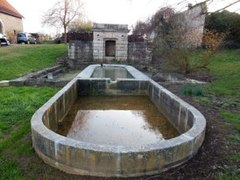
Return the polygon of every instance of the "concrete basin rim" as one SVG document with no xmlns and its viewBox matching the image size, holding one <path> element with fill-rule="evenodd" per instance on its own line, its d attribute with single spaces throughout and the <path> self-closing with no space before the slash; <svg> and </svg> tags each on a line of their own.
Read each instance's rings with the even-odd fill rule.
<svg viewBox="0 0 240 180">
<path fill-rule="evenodd" d="M 102 145 L 94 144 L 87 142 L 83 142 L 62 136 L 47 128 L 43 123 L 43 115 L 54 103 L 57 100 L 75 84 L 77 83 L 77 81 L 83 79 L 77 76 L 59 91 L 40 108 L 36 111 L 32 118 L 31 123 L 31 128 L 42 136 L 54 142 L 57 138 L 57 142 L 71 147 L 91 150 L 96 151 L 123 153 L 132 152 L 143 152 L 155 150 L 159 149 L 164 149 L 180 145 L 180 144 L 192 141 L 199 136 L 205 132 L 206 125 L 206 121 L 204 117 L 201 112 L 200 112 L 195 108 L 191 105 L 184 101 L 180 98 L 152 80 L 148 78 L 148 81 L 159 88 L 176 101 L 189 112 L 193 114 L 193 125 L 189 130 L 174 138 L 170 139 L 164 141 L 151 144 L 148 144 L 140 146 L 124 146 Z M 93 68 L 100 66 L 100 64 L 97 64 L 89 66 Z M 129 65 L 121 65 L 125 67 Z M 46 132 L 43 134 L 39 133 L 41 132 Z M 119 66 L 117 63 L 115 66 Z M 133 67 L 129 66 L 133 69 Z M 114 65 L 109 65 L 112 66 Z M 90 78 L 85 78 L 88 79 Z"/>
<path fill-rule="evenodd" d="M 45 108 L 41 108 L 34 114 L 32 118 L 31 123 L 32 130 L 33 130 L 40 134 L 45 138 L 53 142 L 57 141 L 57 143 L 67 146 L 77 148 L 96 151 L 109 152 L 119 153 L 140 152 L 145 152 L 170 148 L 176 146 L 178 146 L 184 143 L 186 143 L 190 141 L 194 141 L 195 138 L 199 136 L 205 131 L 206 123 L 205 119 L 201 113 L 198 110 L 199 114 L 197 121 L 196 118 L 193 123 L 193 126 L 187 131 L 176 137 L 163 141 L 157 142 L 157 143 L 141 145 L 137 146 L 103 145 L 95 144 L 87 142 L 80 141 L 69 138 L 56 133 L 45 126 L 42 120 L 44 111 Z M 45 133 L 40 133 L 43 132 Z"/>
<path fill-rule="evenodd" d="M 139 70 L 137 70 L 133 67 L 129 65 L 121 64 L 103 64 L 103 66 L 108 67 L 120 67 L 124 68 L 133 76 L 135 80 L 150 80 L 150 78 L 145 75 L 141 73 L 140 75 L 138 71 Z M 76 77 L 80 79 L 87 79 L 85 78 L 91 79 L 92 74 L 96 67 L 101 67 L 101 64 L 94 64 L 90 65 L 83 70 L 83 71 L 79 73 Z M 104 79 L 106 79 L 105 77 Z"/>
</svg>

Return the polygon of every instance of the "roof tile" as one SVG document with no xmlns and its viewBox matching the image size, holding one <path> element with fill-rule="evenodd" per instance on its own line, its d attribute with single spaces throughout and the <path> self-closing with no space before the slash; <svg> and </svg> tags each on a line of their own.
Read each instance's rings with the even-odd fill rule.
<svg viewBox="0 0 240 180">
<path fill-rule="evenodd" d="M 11 4 L 6 1 L 8 0 L 0 0 L 0 12 L 6 14 L 19 18 L 23 18 L 23 17 Z"/>
</svg>

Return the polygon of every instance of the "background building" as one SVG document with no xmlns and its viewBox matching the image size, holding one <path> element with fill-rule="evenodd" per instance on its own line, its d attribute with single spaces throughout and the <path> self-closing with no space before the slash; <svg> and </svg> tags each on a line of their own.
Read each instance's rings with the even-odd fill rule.
<svg viewBox="0 0 240 180">
<path fill-rule="evenodd" d="M 19 32 L 23 31 L 23 23 L 22 21 L 23 17 L 12 5 L 7 2 L 7 0 L 0 0 L 0 33 L 3 33 L 9 35 L 10 37 L 13 33 L 15 36 L 17 32 Z"/>
</svg>

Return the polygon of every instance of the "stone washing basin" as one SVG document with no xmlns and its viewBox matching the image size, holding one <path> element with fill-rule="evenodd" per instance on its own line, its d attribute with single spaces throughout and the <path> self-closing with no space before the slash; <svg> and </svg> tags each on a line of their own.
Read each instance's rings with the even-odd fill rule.
<svg viewBox="0 0 240 180">
<path fill-rule="evenodd" d="M 34 149 L 39 156 L 44 162 L 65 172 L 71 174 L 110 177 L 130 177 L 156 174 L 182 164 L 194 156 L 198 151 L 204 141 L 206 121 L 203 115 L 195 108 L 184 101 L 131 66 L 123 65 L 103 65 L 108 68 L 115 67 L 124 68 L 131 76 L 117 78 L 113 81 L 108 77 L 91 77 L 95 69 L 100 67 L 100 65 L 90 65 L 64 87 L 38 110 L 34 114 L 31 121 L 32 139 Z M 119 95 L 117 96 L 126 95 L 147 95 L 155 105 L 167 118 L 175 128 L 179 131 L 180 135 L 174 138 L 156 143 L 134 146 L 126 146 L 102 145 L 79 141 L 57 134 L 56 132 L 58 125 L 66 115 L 77 98 L 83 96 L 91 96 L 94 95 Z"/>
</svg>

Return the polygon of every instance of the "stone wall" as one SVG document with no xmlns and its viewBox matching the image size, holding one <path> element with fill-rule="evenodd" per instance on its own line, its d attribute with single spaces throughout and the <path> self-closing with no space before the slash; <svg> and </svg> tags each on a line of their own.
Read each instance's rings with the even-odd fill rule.
<svg viewBox="0 0 240 180">
<path fill-rule="evenodd" d="M 202 44 L 203 33 L 204 29 L 205 21 L 205 17 L 207 12 L 207 8 L 205 3 L 201 3 L 191 7 L 189 7 L 189 9 L 183 12 L 182 15 L 183 17 L 182 22 L 183 22 L 186 29 L 187 29 L 185 35 L 184 33 L 184 37 L 185 41 L 183 43 L 184 46 L 191 47 L 200 47 Z"/>
<path fill-rule="evenodd" d="M 141 69 L 145 69 L 152 59 L 152 54 L 151 43 L 144 41 L 143 37 L 128 36 L 128 30 L 127 25 L 103 24 L 94 24 L 93 32 L 88 34 L 84 33 L 78 35 L 78 40 L 70 41 L 68 51 L 68 59 L 69 57 L 68 63 L 71 68 L 79 68 L 83 65 L 88 63 L 90 64 L 93 62 L 98 63 L 102 63 L 121 62 L 126 63 L 126 60 L 129 64 L 133 64 L 137 67 Z M 116 51 L 114 56 L 106 56 L 106 50 L 107 52 L 106 43 L 108 41 L 115 43 L 112 51 Z"/>
<path fill-rule="evenodd" d="M 128 39 L 127 40 L 128 34 L 127 36 L 128 31 L 128 27 L 127 25 L 107 24 L 94 24 L 93 29 L 93 58 L 96 60 L 104 62 L 113 60 L 122 61 L 126 61 L 127 59 Z M 115 47 L 116 49 L 115 53 L 115 57 L 107 57 L 106 55 L 105 48 L 106 41 L 110 41 L 109 40 L 115 41 L 116 43 Z"/>
<path fill-rule="evenodd" d="M 129 42 L 128 45 L 128 63 L 131 64 L 132 64 L 136 67 L 142 69 L 146 69 L 149 64 L 152 60 L 152 55 L 151 44 L 147 42 Z"/>
<path fill-rule="evenodd" d="M 93 62 L 93 41 L 71 41 L 69 42 L 68 53 L 68 62 L 67 62 L 70 67 L 70 68 L 75 69 L 80 67 L 85 64 L 87 64 Z"/>
<path fill-rule="evenodd" d="M 177 22 L 178 26 L 178 29 L 176 29 L 176 33 L 178 31 L 182 37 L 180 42 L 182 43 L 178 42 L 180 46 L 192 48 L 200 47 L 202 44 L 203 33 L 204 31 L 205 19 L 207 12 L 207 8 L 206 3 L 203 2 L 190 7 L 185 11 L 184 12 L 178 13 L 171 15 L 166 15 L 166 22 L 170 22 L 167 19 L 173 18 L 173 21 Z M 158 33 L 158 29 L 157 31 L 158 26 L 156 26 L 150 30 L 146 33 L 146 37 L 148 40 L 153 42 L 156 38 Z"/>
<path fill-rule="evenodd" d="M 6 33 L 22 32 L 23 30 L 23 24 L 22 19 L 11 16 L 1 13 L 0 14 L 0 22 L 2 23 L 3 27 L 3 33 L 8 34 Z"/>
<path fill-rule="evenodd" d="M 94 42 L 92 41 L 70 41 L 68 49 L 68 65 L 73 69 L 79 68 L 86 64 L 106 62 L 118 61 L 124 60 L 125 63 L 126 59 L 128 63 L 131 64 L 135 65 L 136 67 L 141 69 L 145 69 L 152 59 L 152 54 L 151 43 L 145 42 L 128 42 L 127 46 L 127 50 L 123 53 L 126 53 L 127 57 L 127 59 L 122 57 L 118 59 L 104 58 L 106 59 L 96 58 L 96 53 L 94 58 Z M 101 54 L 101 52 L 99 56 L 100 58 Z M 125 46 L 124 49 L 126 48 Z"/>
</svg>

